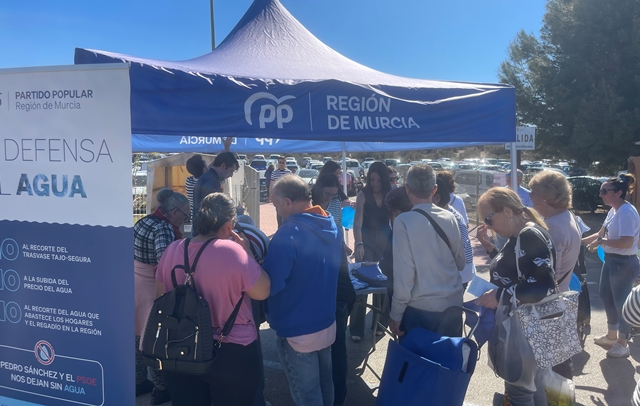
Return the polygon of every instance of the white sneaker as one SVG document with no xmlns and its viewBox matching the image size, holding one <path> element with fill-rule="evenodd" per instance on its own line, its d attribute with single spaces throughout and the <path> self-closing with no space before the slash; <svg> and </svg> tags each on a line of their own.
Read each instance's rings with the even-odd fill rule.
<svg viewBox="0 0 640 406">
<path fill-rule="evenodd" d="M 614 340 L 610 339 L 605 335 L 602 336 L 594 338 L 594 343 L 603 347 L 607 348 L 611 348 L 616 342 L 617 344 L 617 340 L 613 339 Z"/>
<path fill-rule="evenodd" d="M 618 342 L 616 342 L 612 347 L 612 348 L 607 351 L 607 356 L 612 357 L 618 358 L 627 357 L 631 354 L 630 353 L 628 346 L 624 346 Z"/>
</svg>

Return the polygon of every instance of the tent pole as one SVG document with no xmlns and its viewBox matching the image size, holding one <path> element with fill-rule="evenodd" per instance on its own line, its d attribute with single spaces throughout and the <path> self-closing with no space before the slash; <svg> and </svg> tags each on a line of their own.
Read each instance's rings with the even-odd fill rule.
<svg viewBox="0 0 640 406">
<path fill-rule="evenodd" d="M 346 147 L 345 142 L 342 142 L 342 179 L 343 191 L 346 196 L 348 196 L 347 185 L 347 177 L 346 154 Z M 347 245 L 348 246 L 350 245 L 349 240 L 348 234 L 348 230 L 345 230 L 347 231 L 343 234 Z"/>
<path fill-rule="evenodd" d="M 345 142 L 342 142 L 342 178 L 343 192 L 347 195 L 347 176 L 346 157 L 346 151 Z"/>
<path fill-rule="evenodd" d="M 215 39 L 214 20 L 214 7 L 213 0 L 210 0 L 210 9 L 211 29 L 211 45 L 212 51 L 215 50 Z"/>
<path fill-rule="evenodd" d="M 511 186 L 510 184 L 511 189 L 517 193 L 518 189 L 517 168 L 517 159 L 516 142 L 512 142 L 510 150 L 511 168 Z"/>
</svg>

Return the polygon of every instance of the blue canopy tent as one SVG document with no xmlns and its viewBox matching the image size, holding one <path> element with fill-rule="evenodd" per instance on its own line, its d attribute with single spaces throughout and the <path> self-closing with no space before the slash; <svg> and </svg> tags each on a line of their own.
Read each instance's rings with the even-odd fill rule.
<svg viewBox="0 0 640 406">
<path fill-rule="evenodd" d="M 506 85 L 451 82 L 404 78 L 379 72 L 352 61 L 322 43 L 307 30 L 276 0 L 256 0 L 236 26 L 214 52 L 190 60 L 173 62 L 141 58 L 108 52 L 77 48 L 75 54 L 75 64 L 130 62 L 132 133 L 147 136 L 157 135 L 209 137 L 237 137 L 249 139 L 264 139 L 326 141 L 365 143 L 384 142 L 386 150 L 399 150 L 399 143 L 430 143 L 425 148 L 515 142 L 515 88 Z M 363 148 L 371 152 L 370 144 L 353 144 L 354 148 Z M 414 144 L 409 149 L 422 148 Z"/>
</svg>

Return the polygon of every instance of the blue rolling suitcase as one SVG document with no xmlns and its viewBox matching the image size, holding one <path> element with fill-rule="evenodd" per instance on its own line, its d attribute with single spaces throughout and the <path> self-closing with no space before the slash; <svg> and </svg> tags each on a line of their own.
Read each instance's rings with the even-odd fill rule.
<svg viewBox="0 0 640 406">
<path fill-rule="evenodd" d="M 400 343 L 393 340 L 389 342 L 388 351 L 379 389 L 376 406 L 384 406 L 445 405 L 449 406 L 462 405 L 470 379 L 475 369 L 478 351 L 477 344 L 469 338 L 462 337 L 449 337 L 421 328 L 417 328 L 410 331 Z M 469 337 L 473 334 L 474 329 L 469 333 Z"/>
</svg>

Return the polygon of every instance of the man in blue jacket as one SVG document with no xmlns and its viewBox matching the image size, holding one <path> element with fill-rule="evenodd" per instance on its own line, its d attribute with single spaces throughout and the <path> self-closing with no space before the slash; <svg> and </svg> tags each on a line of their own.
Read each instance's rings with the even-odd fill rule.
<svg viewBox="0 0 640 406">
<path fill-rule="evenodd" d="M 342 232 L 338 230 L 332 217 L 319 206 L 313 206 L 311 202 L 311 192 L 307 184 L 298 176 L 286 175 L 276 181 L 272 188 L 272 201 L 284 222 L 272 239 L 262 266 L 271 278 L 271 291 L 267 303 L 267 320 L 277 334 L 277 346 L 278 354 L 288 380 L 293 401 L 299 406 L 332 406 L 334 398 L 330 348 L 336 337 L 336 325 L 335 316 L 337 283 L 342 253 Z"/>
</svg>

